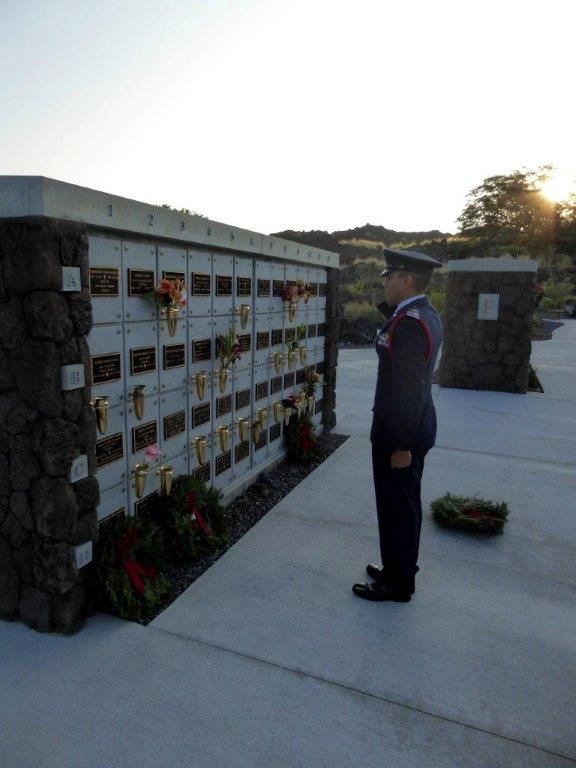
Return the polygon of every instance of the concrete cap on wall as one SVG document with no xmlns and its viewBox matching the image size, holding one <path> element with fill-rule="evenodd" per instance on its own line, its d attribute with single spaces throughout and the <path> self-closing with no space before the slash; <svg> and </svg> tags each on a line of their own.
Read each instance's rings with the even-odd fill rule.
<svg viewBox="0 0 576 768">
<path fill-rule="evenodd" d="M 452 260 L 448 261 L 448 272 L 531 272 L 536 273 L 538 268 L 538 262 L 533 260 L 512 259 L 502 258 L 473 258 L 458 260 Z"/>
</svg>

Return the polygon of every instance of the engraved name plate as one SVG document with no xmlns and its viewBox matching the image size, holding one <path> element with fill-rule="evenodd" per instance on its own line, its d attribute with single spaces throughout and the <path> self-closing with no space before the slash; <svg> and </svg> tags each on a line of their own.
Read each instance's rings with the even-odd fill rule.
<svg viewBox="0 0 576 768">
<path fill-rule="evenodd" d="M 128 268 L 128 296 L 140 296 L 154 290 L 154 272 L 151 270 L 134 269 Z"/>
<path fill-rule="evenodd" d="M 272 347 L 282 345 L 283 341 L 283 329 L 276 329 L 271 331 L 271 343 Z"/>
<path fill-rule="evenodd" d="M 258 279 L 257 284 L 257 293 L 258 297 L 269 297 L 271 292 L 270 285 L 270 280 L 264 279 Z"/>
<path fill-rule="evenodd" d="M 261 449 L 262 448 L 267 445 L 268 439 L 268 434 L 267 430 L 263 430 L 260 435 L 259 439 L 255 444 L 255 449 L 256 451 Z"/>
<path fill-rule="evenodd" d="M 279 423 L 274 423 L 270 428 L 269 432 L 269 436 L 270 442 L 271 442 L 279 438 L 281 434 L 281 424 Z"/>
<path fill-rule="evenodd" d="M 308 325 L 308 338 L 312 338 L 316 337 L 317 333 L 317 328 L 315 324 L 312 324 Z"/>
<path fill-rule="evenodd" d="M 236 410 L 249 406 L 251 402 L 251 392 L 250 388 L 239 391 L 235 393 Z"/>
<path fill-rule="evenodd" d="M 326 297 L 327 295 L 327 283 L 325 282 L 323 283 L 319 283 L 319 287 L 318 292 L 319 297 Z"/>
<path fill-rule="evenodd" d="M 190 293 L 194 296 L 210 296 L 211 290 L 211 275 L 203 273 L 192 273 L 191 278 L 191 284 Z"/>
<path fill-rule="evenodd" d="M 325 361 L 321 361 L 316 364 L 316 369 L 315 367 L 316 372 L 322 375 L 324 374 L 325 370 Z"/>
<path fill-rule="evenodd" d="M 153 491 L 153 492 L 139 500 L 135 502 L 134 507 L 135 513 L 138 515 L 144 515 L 148 514 L 151 510 L 154 504 L 159 497 L 158 491 Z"/>
<path fill-rule="evenodd" d="M 227 470 L 231 468 L 232 456 L 232 451 L 230 450 L 216 457 L 215 466 L 215 472 L 216 476 Z"/>
<path fill-rule="evenodd" d="M 208 338 L 209 339 L 202 339 L 193 341 L 192 346 L 192 358 L 194 363 L 204 361 L 211 360 L 212 356 L 212 340 Z"/>
<path fill-rule="evenodd" d="M 237 277 L 237 285 L 236 290 L 237 296 L 251 296 L 252 290 L 252 279 L 249 277 Z"/>
<path fill-rule="evenodd" d="M 288 343 L 294 341 L 295 341 L 296 335 L 296 329 L 294 328 L 286 328 L 285 331 L 285 342 Z"/>
<path fill-rule="evenodd" d="M 272 292 L 274 297 L 283 298 L 284 288 L 284 282 L 281 280 L 273 280 L 273 288 Z"/>
<path fill-rule="evenodd" d="M 326 323 L 320 323 L 319 325 L 318 323 L 318 328 L 317 333 L 318 337 L 325 336 L 326 334 Z"/>
<path fill-rule="evenodd" d="M 164 440 L 169 440 L 186 431 L 186 412 L 184 410 L 165 416 L 163 420 L 163 428 Z"/>
<path fill-rule="evenodd" d="M 295 376 L 294 372 L 292 372 L 284 375 L 284 388 L 290 388 L 294 386 Z"/>
<path fill-rule="evenodd" d="M 250 450 L 250 446 L 249 441 L 245 441 L 240 443 L 235 446 L 235 462 L 236 464 L 245 459 L 249 457 Z"/>
<path fill-rule="evenodd" d="M 173 280 L 171 281 L 180 280 L 183 284 L 185 281 L 185 272 L 164 271 L 163 269 L 162 274 L 163 279 Z"/>
<path fill-rule="evenodd" d="M 117 433 L 96 442 L 96 458 L 97 468 L 100 469 L 123 458 L 123 437 L 122 433 Z"/>
<path fill-rule="evenodd" d="M 264 381 L 257 384 L 255 388 L 255 396 L 256 402 L 268 396 L 268 381 Z"/>
<path fill-rule="evenodd" d="M 251 334 L 245 334 L 237 336 L 240 352 L 243 353 L 250 351 L 251 347 Z"/>
<path fill-rule="evenodd" d="M 194 469 L 192 475 L 200 481 L 206 483 L 210 481 L 211 475 L 211 470 L 210 461 Z"/>
<path fill-rule="evenodd" d="M 321 400 L 316 401 L 315 408 L 315 414 L 321 413 L 323 406 L 323 399 L 319 399 Z"/>
<path fill-rule="evenodd" d="M 179 367 L 183 367 L 185 364 L 185 344 L 176 344 L 174 345 L 165 345 L 163 348 L 163 369 L 166 370 Z"/>
<path fill-rule="evenodd" d="M 305 371 L 303 368 L 296 371 L 296 376 L 295 380 L 296 384 L 300 384 L 304 382 L 305 378 Z"/>
<path fill-rule="evenodd" d="M 259 350 L 269 348 L 270 344 L 270 335 L 268 331 L 264 332 L 258 332 L 257 334 L 256 349 Z"/>
<path fill-rule="evenodd" d="M 90 293 L 92 296 L 107 297 L 115 297 L 119 296 L 119 269 L 112 267 L 90 267 L 89 273 L 90 285 Z"/>
<path fill-rule="evenodd" d="M 132 428 L 132 452 L 136 453 L 157 442 L 157 421 L 152 421 L 140 426 Z"/>
<path fill-rule="evenodd" d="M 110 353 L 112 354 L 99 355 L 91 357 L 91 371 L 92 385 L 119 380 L 121 379 L 121 357 L 120 353 Z"/>
<path fill-rule="evenodd" d="M 218 275 L 216 278 L 216 296 L 232 296 L 232 276 L 226 276 Z"/>
<path fill-rule="evenodd" d="M 130 349 L 130 360 L 131 374 L 134 375 L 155 371 L 156 369 L 156 347 L 145 347 L 145 348 Z"/>
<path fill-rule="evenodd" d="M 195 428 L 204 424 L 210 422 L 210 403 L 208 402 L 196 406 L 192 408 L 192 428 Z"/>
<path fill-rule="evenodd" d="M 223 416 L 231 412 L 232 408 L 232 397 L 230 394 L 224 396 L 217 399 L 216 404 L 216 418 Z"/>
<path fill-rule="evenodd" d="M 270 394 L 276 394 L 282 390 L 282 384 L 283 380 L 281 375 L 274 377 L 270 380 Z"/>
</svg>

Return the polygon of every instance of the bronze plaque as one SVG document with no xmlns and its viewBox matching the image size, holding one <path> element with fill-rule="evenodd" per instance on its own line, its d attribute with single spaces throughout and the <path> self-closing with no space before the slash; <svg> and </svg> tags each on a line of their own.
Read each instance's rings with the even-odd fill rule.
<svg viewBox="0 0 576 768">
<path fill-rule="evenodd" d="M 284 376 L 284 389 L 286 389 L 290 388 L 294 386 L 295 376 L 294 372 L 290 372 L 292 373 L 286 373 Z"/>
<path fill-rule="evenodd" d="M 314 282 L 310 283 L 309 282 L 309 287 L 311 295 L 314 296 L 318 296 L 318 283 Z"/>
<path fill-rule="evenodd" d="M 165 279 L 172 280 L 180 280 L 183 284 L 185 281 L 185 273 L 181 272 L 163 271 L 161 276 Z"/>
<path fill-rule="evenodd" d="M 268 331 L 264 332 L 257 332 L 257 340 L 256 349 L 259 350 L 269 348 L 270 344 L 270 335 Z"/>
<path fill-rule="evenodd" d="M 323 283 L 319 283 L 318 292 L 318 296 L 321 297 L 326 297 L 327 295 L 327 284 L 328 283 L 324 282 Z"/>
<path fill-rule="evenodd" d="M 124 518 L 126 514 L 126 507 L 121 507 L 114 511 L 99 521 L 99 527 L 102 528 L 108 526 L 116 520 L 120 518 Z"/>
<path fill-rule="evenodd" d="M 163 420 L 163 428 L 164 440 L 168 440 L 186 431 L 186 412 L 184 410 L 165 416 Z"/>
<path fill-rule="evenodd" d="M 272 347 L 282 345 L 283 341 L 283 329 L 276 329 L 271 331 L 271 343 Z"/>
<path fill-rule="evenodd" d="M 268 396 L 268 381 L 264 381 L 257 384 L 255 388 L 255 396 L 256 402 Z"/>
<path fill-rule="evenodd" d="M 245 441 L 240 443 L 235 446 L 235 462 L 236 464 L 245 459 L 249 457 L 250 450 L 250 446 L 249 441 Z"/>
<path fill-rule="evenodd" d="M 154 291 L 154 271 L 150 270 L 134 269 L 128 268 L 128 296 L 140 296 L 149 292 Z"/>
<path fill-rule="evenodd" d="M 211 292 L 211 275 L 203 273 L 191 273 L 191 281 L 190 294 L 193 296 L 210 296 Z"/>
<path fill-rule="evenodd" d="M 134 375 L 155 371 L 156 369 L 156 347 L 145 347 L 145 348 L 130 349 L 130 360 L 131 374 Z"/>
<path fill-rule="evenodd" d="M 232 296 L 232 276 L 227 276 L 217 275 L 216 280 L 216 296 Z"/>
<path fill-rule="evenodd" d="M 317 328 L 315 324 L 312 324 L 308 325 L 308 338 L 312 338 L 316 337 L 317 333 Z"/>
<path fill-rule="evenodd" d="M 210 402 L 207 402 L 192 408 L 192 428 L 195 428 L 204 424 L 210 422 Z"/>
<path fill-rule="evenodd" d="M 232 395 L 228 394 L 217 399 L 216 404 L 216 418 L 223 416 L 231 412 L 232 408 Z"/>
<path fill-rule="evenodd" d="M 279 438 L 281 434 L 281 424 L 279 423 L 274 423 L 270 428 L 269 432 L 270 442 L 271 442 Z"/>
<path fill-rule="evenodd" d="M 230 450 L 216 457 L 215 464 L 215 475 L 217 476 L 223 472 L 231 468 L 232 456 L 232 451 Z"/>
<path fill-rule="evenodd" d="M 185 344 L 175 344 L 173 345 L 164 345 L 163 350 L 163 369 L 166 370 L 179 367 L 183 367 L 185 364 Z"/>
<path fill-rule="evenodd" d="M 210 461 L 194 469 L 192 475 L 200 481 L 206 483 L 210 482 L 211 474 L 211 470 Z"/>
<path fill-rule="evenodd" d="M 90 285 L 90 293 L 93 296 L 108 297 L 119 297 L 119 269 L 112 267 L 90 267 L 89 273 Z"/>
<path fill-rule="evenodd" d="M 237 337 L 240 350 L 241 353 L 245 353 L 251 350 L 251 334 L 244 334 L 242 335 L 238 335 Z"/>
<path fill-rule="evenodd" d="M 158 490 L 153 492 L 135 502 L 134 507 L 135 513 L 138 515 L 145 515 L 149 513 L 152 509 L 159 496 Z"/>
<path fill-rule="evenodd" d="M 99 355 L 91 357 L 91 372 L 92 384 L 97 384 L 120 380 L 121 378 L 121 357 L 120 353 L 110 353 L 112 354 Z"/>
<path fill-rule="evenodd" d="M 297 385 L 302 384 L 305 380 L 305 371 L 303 368 L 296 371 L 296 377 L 295 381 Z"/>
<path fill-rule="evenodd" d="M 192 360 L 194 363 L 198 362 L 211 360 L 212 356 L 212 341 L 209 337 L 208 339 L 202 339 L 193 341 L 192 346 Z"/>
<path fill-rule="evenodd" d="M 276 394 L 282 390 L 282 377 L 281 375 L 271 379 L 270 384 L 270 394 Z"/>
<path fill-rule="evenodd" d="M 262 448 L 267 445 L 268 439 L 268 434 L 267 430 L 262 430 L 259 440 L 255 443 L 255 449 L 256 451 Z"/>
<path fill-rule="evenodd" d="M 157 421 L 152 421 L 137 427 L 132 428 L 132 452 L 136 453 L 143 450 L 147 447 L 156 443 L 158 439 L 157 434 Z"/>
<path fill-rule="evenodd" d="M 237 283 L 236 290 L 237 296 L 251 296 L 252 290 L 252 278 L 248 277 L 237 277 Z"/>
<path fill-rule="evenodd" d="M 316 401 L 315 408 L 315 414 L 321 413 L 323 406 L 323 399 L 319 399 L 321 400 Z"/>
<path fill-rule="evenodd" d="M 270 297 L 270 280 L 266 279 L 257 279 L 257 293 L 258 297 Z"/>
<path fill-rule="evenodd" d="M 96 456 L 97 468 L 100 469 L 123 458 L 124 457 L 123 448 L 123 433 L 117 433 L 96 442 Z"/>
<path fill-rule="evenodd" d="M 251 402 L 251 392 L 250 388 L 236 392 L 235 394 L 236 410 L 249 406 Z"/>
<path fill-rule="evenodd" d="M 325 361 L 321 361 L 316 364 L 316 372 L 320 374 L 324 374 L 325 370 Z"/>
<path fill-rule="evenodd" d="M 327 327 L 326 323 L 319 323 L 318 326 L 317 333 L 318 337 L 325 336 L 326 334 L 326 327 Z"/>
<path fill-rule="evenodd" d="M 296 340 L 296 329 L 294 328 L 286 328 L 285 331 L 285 341 L 287 345 L 289 343 Z"/>
<path fill-rule="evenodd" d="M 276 297 L 283 298 L 284 288 L 284 282 L 281 280 L 273 280 L 273 296 Z"/>
</svg>

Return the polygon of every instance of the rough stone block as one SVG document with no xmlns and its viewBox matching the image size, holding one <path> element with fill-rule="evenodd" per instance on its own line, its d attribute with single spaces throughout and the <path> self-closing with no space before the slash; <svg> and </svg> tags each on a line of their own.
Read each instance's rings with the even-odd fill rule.
<svg viewBox="0 0 576 768">
<path fill-rule="evenodd" d="M 86 597 L 84 587 L 77 585 L 62 595 L 54 596 L 53 603 L 54 631 L 66 634 L 73 634 L 81 629 L 84 622 L 84 608 Z"/>
<path fill-rule="evenodd" d="M 73 325 L 69 316 L 68 305 L 63 296 L 54 292 L 44 291 L 34 291 L 23 300 L 23 308 L 30 333 L 34 338 L 53 342 L 59 345 L 66 343 L 72 335 Z"/>
<path fill-rule="evenodd" d="M 68 342 L 59 347 L 60 365 L 63 366 L 80 363 L 81 359 L 77 336 L 73 336 Z"/>
<path fill-rule="evenodd" d="M 12 562 L 20 580 L 25 584 L 31 585 L 33 582 L 33 575 L 31 555 L 29 547 L 26 547 L 12 553 Z"/>
<path fill-rule="evenodd" d="M 14 514 L 25 529 L 31 533 L 34 529 L 34 520 L 28 492 L 24 491 L 15 491 L 10 498 L 10 511 Z"/>
<path fill-rule="evenodd" d="M 92 308 L 90 295 L 88 289 L 83 289 L 81 293 L 70 293 L 66 296 L 69 307 L 70 316 L 74 325 L 75 332 L 80 336 L 84 336 L 88 335 L 92 327 Z"/>
<path fill-rule="evenodd" d="M 31 444 L 45 473 L 54 477 L 63 477 L 68 473 L 73 461 L 80 453 L 80 444 L 81 434 L 80 430 L 75 424 L 60 418 L 54 419 L 44 419 L 37 424 L 33 430 Z"/>
<path fill-rule="evenodd" d="M 63 392 L 62 398 L 63 416 L 71 422 L 77 422 L 81 414 L 84 403 L 84 394 L 82 389 Z"/>
<path fill-rule="evenodd" d="M 0 393 L 0 427 L 6 431 L 9 435 L 13 435 L 27 432 L 38 418 L 38 412 L 30 409 L 22 397 L 15 392 L 10 392 L 6 393 Z"/>
<path fill-rule="evenodd" d="M 29 438 L 25 435 L 16 435 L 9 438 L 10 455 L 10 477 L 13 491 L 28 490 L 33 482 L 41 473 L 41 469 L 39 464 L 30 444 Z"/>
<path fill-rule="evenodd" d="M 10 473 L 8 457 L 4 454 L 0 452 L 0 497 L 8 496 L 11 494 L 12 488 L 10 480 Z"/>
<path fill-rule="evenodd" d="M 0 392 L 14 389 L 16 385 L 11 369 L 10 370 L 9 358 L 4 349 L 0 348 Z"/>
<path fill-rule="evenodd" d="M 19 606 L 20 617 L 28 626 L 41 632 L 48 632 L 52 631 L 52 602 L 51 595 L 44 591 L 28 585 L 23 585 L 21 591 Z"/>
<path fill-rule="evenodd" d="M 14 294 L 24 294 L 34 290 L 48 290 L 59 291 L 61 287 L 61 268 L 57 238 L 47 225 L 39 222 L 18 222 L 11 230 L 2 232 L 2 249 L 4 253 L 4 273 L 6 292 Z"/>
<path fill-rule="evenodd" d="M 53 594 L 63 594 L 73 587 L 78 582 L 78 571 L 68 542 L 58 542 L 36 539 L 33 546 L 32 555 L 34 581 L 37 586 Z"/>
<path fill-rule="evenodd" d="M 81 431 L 81 446 L 84 452 L 88 452 L 95 447 L 97 436 L 96 432 L 97 428 L 96 423 L 96 418 L 94 410 L 91 406 L 84 406 L 77 423 Z"/>
<path fill-rule="evenodd" d="M 20 595 L 20 581 L 17 573 L 13 565 L 11 553 L 5 542 L 0 540 L 0 619 L 11 620 L 17 618 Z"/>
<path fill-rule="evenodd" d="M 32 506 L 36 527 L 39 534 L 46 537 L 59 540 L 69 540 L 72 531 L 77 519 L 77 509 L 76 498 L 70 484 L 64 479 L 43 476 L 34 483 L 31 494 Z"/>
<path fill-rule="evenodd" d="M 57 347 L 53 342 L 32 340 L 23 347 L 10 353 L 10 361 L 15 377 L 18 390 L 30 407 L 47 416 L 57 417 L 61 415 L 62 407 L 60 361 Z"/>
<path fill-rule="evenodd" d="M 100 504 L 100 490 L 98 482 L 95 477 L 88 477 L 73 484 L 72 488 L 75 494 L 79 514 L 95 508 Z"/>
<path fill-rule="evenodd" d="M 28 542 L 31 534 L 24 527 L 16 516 L 10 511 L 5 518 L 0 531 L 5 540 L 9 543 L 12 549 L 18 550 L 25 546 Z"/>
<path fill-rule="evenodd" d="M 99 530 L 97 513 L 95 509 L 83 514 L 78 520 L 72 533 L 70 543 L 73 545 L 81 544 L 90 540 L 95 541 L 98 537 Z"/>
<path fill-rule="evenodd" d="M 26 326 L 24 320 L 24 315 L 19 297 L 14 296 L 4 301 L 0 302 L 0 343 L 8 350 L 12 350 L 16 349 L 24 344 L 26 337 Z"/>
</svg>

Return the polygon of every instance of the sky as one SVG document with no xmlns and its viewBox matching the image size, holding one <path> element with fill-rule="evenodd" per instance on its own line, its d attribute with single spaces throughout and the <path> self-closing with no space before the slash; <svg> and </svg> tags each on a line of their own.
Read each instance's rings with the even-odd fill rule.
<svg viewBox="0 0 576 768">
<path fill-rule="evenodd" d="M 552 162 L 562 174 L 576 175 L 572 1 L 460 0 L 353 0 L 98 0 L 97 4 L 83 0 L 0 0 L 0 175 L 42 175 L 150 203 L 191 209 L 212 219 L 266 233 L 292 229 L 342 230 L 371 223 L 397 230 L 439 230 L 454 232 L 468 192 L 488 176 Z"/>
</svg>

